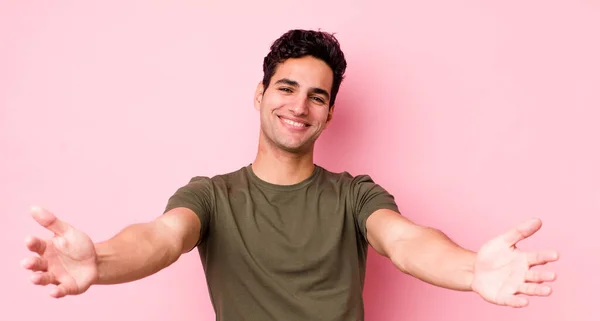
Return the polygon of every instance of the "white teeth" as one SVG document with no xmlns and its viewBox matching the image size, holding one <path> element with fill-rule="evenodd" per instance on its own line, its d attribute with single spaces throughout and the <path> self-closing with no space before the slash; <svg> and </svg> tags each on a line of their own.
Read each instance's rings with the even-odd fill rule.
<svg viewBox="0 0 600 321">
<path fill-rule="evenodd" d="M 305 127 L 305 124 L 292 121 L 293 120 L 285 119 L 284 117 L 283 121 L 286 123 L 296 127 Z"/>
</svg>

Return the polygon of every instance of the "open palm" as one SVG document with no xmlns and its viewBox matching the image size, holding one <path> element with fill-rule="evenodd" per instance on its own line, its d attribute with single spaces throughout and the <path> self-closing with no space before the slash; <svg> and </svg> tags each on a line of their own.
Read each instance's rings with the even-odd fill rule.
<svg viewBox="0 0 600 321">
<path fill-rule="evenodd" d="M 489 241 L 478 251 L 474 269 L 473 290 L 480 295 L 487 301 L 500 305 L 515 307 L 523 307 L 528 305 L 528 299 L 521 295 L 534 296 L 546 296 L 551 294 L 551 286 L 543 282 L 555 281 L 556 274 L 552 272 L 532 269 L 533 267 L 557 260 L 559 254 L 555 251 L 525 252 L 517 249 L 516 244 L 520 241 L 532 235 L 540 229 L 542 224 L 540 220 L 534 219 L 520 224 L 508 232 Z"/>
<path fill-rule="evenodd" d="M 46 240 L 35 237 L 26 238 L 26 245 L 29 250 L 39 255 L 27 258 L 21 262 L 23 267 L 34 272 L 30 279 L 34 284 L 41 285 L 55 284 L 55 288 L 51 290 L 50 295 L 57 298 L 69 295 L 75 295 L 85 292 L 98 277 L 95 247 L 89 236 L 57 218 L 51 213 L 39 208 L 32 208 L 32 216 L 42 226 L 54 233 L 54 237 Z"/>
</svg>

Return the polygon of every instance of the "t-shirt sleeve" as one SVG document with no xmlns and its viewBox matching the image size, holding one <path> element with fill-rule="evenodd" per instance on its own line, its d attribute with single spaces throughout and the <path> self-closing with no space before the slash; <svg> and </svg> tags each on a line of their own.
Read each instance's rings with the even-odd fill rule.
<svg viewBox="0 0 600 321">
<path fill-rule="evenodd" d="M 214 200 L 213 187 L 210 178 L 197 176 L 192 178 L 187 184 L 177 189 L 177 191 L 169 198 L 163 214 L 175 208 L 182 207 L 190 209 L 199 217 L 201 224 L 201 229 L 197 245 L 201 242 L 205 235 L 209 225 L 211 216 L 213 215 L 214 207 Z"/>
<path fill-rule="evenodd" d="M 367 175 L 361 175 L 356 177 L 355 177 L 352 183 L 352 196 L 354 199 L 354 214 L 359 229 L 365 241 L 368 242 L 366 224 L 367 218 L 376 211 L 380 209 L 388 209 L 399 213 L 398 207 L 392 194 L 376 183 Z"/>
</svg>

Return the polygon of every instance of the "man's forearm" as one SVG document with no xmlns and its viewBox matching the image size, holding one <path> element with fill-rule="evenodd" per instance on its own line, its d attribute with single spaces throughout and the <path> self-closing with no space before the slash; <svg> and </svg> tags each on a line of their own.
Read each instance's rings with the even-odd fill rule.
<svg viewBox="0 0 600 321">
<path fill-rule="evenodd" d="M 473 270 L 476 254 L 459 246 L 440 231 L 432 228 L 423 228 L 417 235 L 409 240 L 398 241 L 393 248 L 390 258 L 400 270 L 419 279 L 434 285 L 454 290 L 467 291 L 471 290 L 471 286 L 473 277 Z"/>
<path fill-rule="evenodd" d="M 167 226 L 157 222 L 130 225 L 126 228 L 109 240 L 96 244 L 98 271 L 99 276 L 95 284 L 115 284 L 133 281 L 146 277 L 157 272 L 175 262 L 181 254 L 178 241 L 172 237 Z"/>
</svg>

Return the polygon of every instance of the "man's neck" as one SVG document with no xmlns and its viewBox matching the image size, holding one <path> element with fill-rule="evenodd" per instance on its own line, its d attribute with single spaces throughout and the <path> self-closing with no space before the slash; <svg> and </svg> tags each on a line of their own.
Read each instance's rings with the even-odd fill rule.
<svg viewBox="0 0 600 321">
<path fill-rule="evenodd" d="M 313 160 L 313 154 L 312 150 L 302 154 L 298 154 L 287 152 L 267 143 L 260 141 L 256 157 L 252 165 L 252 169 L 256 176 L 263 180 L 272 184 L 281 185 L 291 185 L 302 182 L 313 174 L 315 167 Z"/>
</svg>

